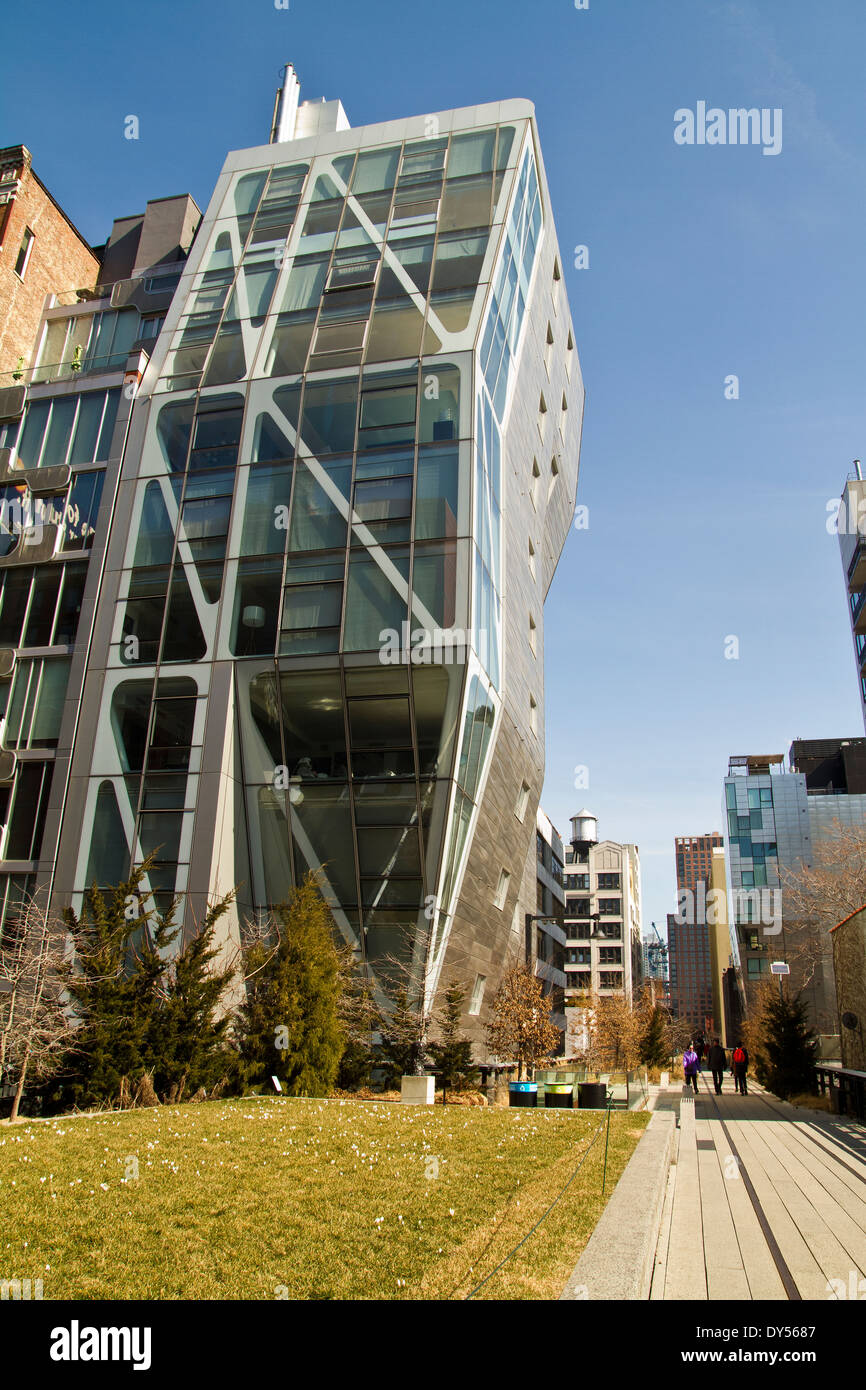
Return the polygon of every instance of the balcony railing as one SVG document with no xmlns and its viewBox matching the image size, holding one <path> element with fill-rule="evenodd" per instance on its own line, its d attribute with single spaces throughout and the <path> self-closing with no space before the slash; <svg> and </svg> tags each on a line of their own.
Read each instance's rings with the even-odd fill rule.
<svg viewBox="0 0 866 1390">
<path fill-rule="evenodd" d="M 54 364 L 41 364 L 35 367 L 24 367 L 0 374 L 0 389 L 18 385 L 29 386 L 74 381 L 80 378 L 123 371 L 132 352 L 140 349 L 132 348 L 121 353 L 82 359 L 80 365 L 74 365 L 72 360 Z"/>
</svg>

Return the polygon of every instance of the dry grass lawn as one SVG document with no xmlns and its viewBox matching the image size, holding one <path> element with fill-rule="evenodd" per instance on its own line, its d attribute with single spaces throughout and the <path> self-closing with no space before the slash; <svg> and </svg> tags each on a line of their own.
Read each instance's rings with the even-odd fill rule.
<svg viewBox="0 0 866 1390">
<path fill-rule="evenodd" d="M 421 1108 L 353 1101 L 267 1099 L 187 1105 L 0 1127 L 0 1279 L 43 1279 L 44 1299 L 449 1299 L 465 1297 L 530 1230 L 574 1171 L 604 1117 L 595 1112 Z M 557 1298 L 650 1116 L 625 1112 L 612 1115 L 606 1198 L 602 1199 L 603 1129 L 576 1178 L 540 1227 L 476 1296 L 487 1299 Z"/>
</svg>

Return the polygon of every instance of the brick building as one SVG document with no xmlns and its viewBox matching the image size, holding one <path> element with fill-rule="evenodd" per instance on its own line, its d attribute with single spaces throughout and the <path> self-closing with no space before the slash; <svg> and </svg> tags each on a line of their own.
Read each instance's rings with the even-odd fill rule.
<svg viewBox="0 0 866 1390">
<path fill-rule="evenodd" d="M 12 373 L 31 366 L 46 296 L 62 290 L 94 287 L 99 277 L 100 260 L 53 198 L 32 168 L 32 156 L 24 145 L 0 148 L 0 387 L 12 384 Z"/>
</svg>

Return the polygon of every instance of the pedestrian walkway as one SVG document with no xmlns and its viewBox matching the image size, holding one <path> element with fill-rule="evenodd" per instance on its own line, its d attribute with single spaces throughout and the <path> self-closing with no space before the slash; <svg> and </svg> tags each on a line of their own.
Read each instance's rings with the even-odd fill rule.
<svg viewBox="0 0 866 1390">
<path fill-rule="evenodd" d="M 677 1158 L 670 1170 L 650 1294 L 651 1300 L 788 1300 L 866 1297 L 866 1131 L 855 1123 L 786 1105 L 750 1080 L 748 1096 L 735 1094 L 732 1079 L 726 1076 L 724 1094 L 716 1098 L 710 1075 L 701 1074 L 697 1098 L 676 1084 L 659 1093 L 654 1108 L 679 1112 Z"/>
</svg>

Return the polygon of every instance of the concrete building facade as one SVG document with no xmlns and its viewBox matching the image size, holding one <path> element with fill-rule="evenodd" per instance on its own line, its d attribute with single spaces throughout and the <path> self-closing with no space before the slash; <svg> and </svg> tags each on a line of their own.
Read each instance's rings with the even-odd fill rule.
<svg viewBox="0 0 866 1390">
<path fill-rule="evenodd" d="M 620 994 L 633 1001 L 642 979 L 640 868 L 638 846 L 597 839 L 597 821 L 590 811 L 584 810 L 572 818 L 572 839 L 565 856 L 566 999 L 576 1003 L 586 994 L 602 996 Z"/>
<path fill-rule="evenodd" d="M 534 869 L 535 897 L 526 901 L 524 916 L 524 962 L 543 983 L 545 997 L 549 1000 L 551 1019 L 562 1035 L 560 1051 L 564 1050 L 566 1025 L 565 1004 L 565 988 L 567 981 L 565 966 L 566 933 L 564 928 L 565 894 L 563 882 L 564 872 L 564 847 L 559 833 L 543 810 L 539 808 L 536 819 L 535 865 Z"/>
</svg>

